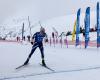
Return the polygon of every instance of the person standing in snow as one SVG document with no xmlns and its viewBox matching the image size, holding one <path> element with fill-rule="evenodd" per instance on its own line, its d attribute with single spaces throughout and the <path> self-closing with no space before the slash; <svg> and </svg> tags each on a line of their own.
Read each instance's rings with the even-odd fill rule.
<svg viewBox="0 0 100 80">
<path fill-rule="evenodd" d="M 32 48 L 32 49 L 27 59 L 24 64 L 25 65 L 27 65 L 32 55 L 36 49 L 38 46 L 39 48 L 41 53 L 42 63 L 43 66 L 46 66 L 44 58 L 44 54 L 43 41 L 44 37 L 46 42 L 47 40 L 48 42 L 47 37 L 47 33 L 46 35 L 45 30 L 42 26 L 40 29 L 40 32 L 37 32 L 33 35 L 31 43 L 33 45 Z"/>
</svg>

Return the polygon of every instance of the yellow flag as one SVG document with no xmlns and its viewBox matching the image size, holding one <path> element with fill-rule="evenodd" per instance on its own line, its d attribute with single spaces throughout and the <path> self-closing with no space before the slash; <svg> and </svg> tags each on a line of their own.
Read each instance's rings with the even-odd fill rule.
<svg viewBox="0 0 100 80">
<path fill-rule="evenodd" d="M 75 39 L 76 27 L 76 21 L 75 19 L 74 28 L 72 34 L 72 41 L 76 40 Z"/>
</svg>

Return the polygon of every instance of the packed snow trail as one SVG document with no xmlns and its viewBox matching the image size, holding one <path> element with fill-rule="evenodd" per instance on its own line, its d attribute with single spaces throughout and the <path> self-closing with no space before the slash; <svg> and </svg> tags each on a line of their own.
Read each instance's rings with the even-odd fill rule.
<svg viewBox="0 0 100 80">
<path fill-rule="evenodd" d="M 34 73 L 27 75 L 16 76 L 12 77 L 8 77 L 0 78 L 0 80 L 6 80 L 20 78 L 25 78 L 33 76 L 38 76 L 45 75 L 49 75 L 62 73 L 66 73 L 77 72 L 91 70 L 100 69 L 100 66 L 96 66 L 98 67 L 94 67 L 82 68 L 78 69 L 68 70 L 56 71 L 52 71 L 43 73 L 39 73 L 35 74 Z"/>
</svg>

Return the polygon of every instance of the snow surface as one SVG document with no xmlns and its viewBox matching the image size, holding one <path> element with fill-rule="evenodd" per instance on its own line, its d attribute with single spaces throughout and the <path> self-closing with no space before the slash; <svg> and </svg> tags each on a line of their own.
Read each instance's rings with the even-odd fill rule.
<svg viewBox="0 0 100 80">
<path fill-rule="evenodd" d="M 15 68 L 22 64 L 23 64 L 30 52 L 32 46 L 28 43 L 26 42 L 20 43 L 16 43 L 0 42 L 0 80 L 30 80 L 34 79 L 35 80 L 99 80 L 100 78 L 99 73 L 100 75 L 100 49 L 98 49 L 95 47 L 89 47 L 86 49 L 85 50 L 83 46 L 76 48 L 73 44 L 72 46 L 70 45 L 68 49 L 64 44 L 62 47 L 59 44 L 54 47 L 53 45 L 51 46 L 48 44 L 44 44 L 45 62 L 46 60 L 47 65 L 51 68 L 55 70 L 55 72 L 49 71 L 51 70 L 46 69 L 39 65 L 40 62 L 41 64 L 41 55 L 39 49 L 36 50 L 34 54 L 33 54 L 29 65 L 25 67 L 18 70 L 15 70 Z"/>
</svg>

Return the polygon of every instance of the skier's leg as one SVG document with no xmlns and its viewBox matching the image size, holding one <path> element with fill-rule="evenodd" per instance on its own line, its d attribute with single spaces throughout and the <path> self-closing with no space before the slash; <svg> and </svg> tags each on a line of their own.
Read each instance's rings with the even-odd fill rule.
<svg viewBox="0 0 100 80">
<path fill-rule="evenodd" d="M 38 44 L 34 44 L 30 53 L 27 59 L 24 64 L 25 65 L 27 65 L 29 61 L 29 60 L 34 52 L 38 46 Z"/>
<path fill-rule="evenodd" d="M 44 58 L 44 51 L 43 44 L 39 45 L 40 52 L 41 52 L 42 64 L 44 66 L 46 66 Z"/>
</svg>

